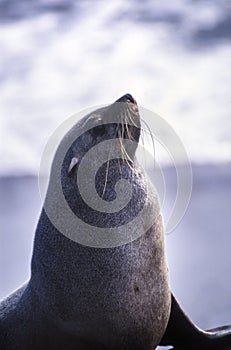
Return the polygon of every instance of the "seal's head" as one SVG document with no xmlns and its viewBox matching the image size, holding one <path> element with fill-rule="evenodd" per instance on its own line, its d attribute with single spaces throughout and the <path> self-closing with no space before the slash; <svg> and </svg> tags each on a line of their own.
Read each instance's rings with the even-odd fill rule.
<svg viewBox="0 0 231 350">
<path fill-rule="evenodd" d="M 65 135 L 58 148 L 53 162 L 49 186 L 44 208 L 53 224 L 63 234 L 80 243 L 96 247 L 108 247 L 120 245 L 135 239 L 147 231 L 153 223 L 146 219 L 138 220 L 138 215 L 148 216 L 153 207 L 159 209 L 156 193 L 153 198 L 152 191 L 147 190 L 147 178 L 137 163 L 135 155 L 139 141 L 141 129 L 140 117 L 136 101 L 130 94 L 126 94 L 110 105 L 93 111 L 82 119 Z M 143 229 L 143 221 L 148 224 Z M 157 217 L 151 214 L 152 220 Z M 130 227 L 123 226 L 132 223 Z M 133 222 L 136 217 L 137 223 Z"/>
<path fill-rule="evenodd" d="M 73 156 L 71 160 L 68 158 L 66 163 L 70 162 L 68 169 L 69 174 L 75 170 L 76 166 L 87 152 L 98 144 L 107 140 L 116 140 L 116 142 L 111 142 L 108 151 L 108 160 L 111 160 L 114 151 L 113 148 L 117 148 L 120 152 L 120 159 L 123 160 L 133 162 L 136 148 L 140 135 L 140 118 L 137 104 L 133 97 L 129 94 L 126 94 L 109 106 L 99 109 L 85 116 L 76 126 L 72 131 L 76 132 L 78 130 L 75 141 L 71 145 L 72 154 Z M 98 158 L 100 158 L 101 154 L 97 154 L 90 160 L 94 162 Z M 133 141 L 134 142 L 125 142 L 128 140 Z M 77 136 L 79 134 L 79 130 L 81 130 L 81 134 Z"/>
</svg>

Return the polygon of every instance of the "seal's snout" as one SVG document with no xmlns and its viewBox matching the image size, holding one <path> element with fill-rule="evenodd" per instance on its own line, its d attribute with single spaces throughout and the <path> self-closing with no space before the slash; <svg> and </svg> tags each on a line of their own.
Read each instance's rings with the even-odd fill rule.
<svg viewBox="0 0 231 350">
<path fill-rule="evenodd" d="M 116 102 L 131 102 L 129 103 L 137 104 L 136 101 L 132 96 L 133 95 L 126 93 L 128 94 L 126 94 L 118 99 Z"/>
</svg>

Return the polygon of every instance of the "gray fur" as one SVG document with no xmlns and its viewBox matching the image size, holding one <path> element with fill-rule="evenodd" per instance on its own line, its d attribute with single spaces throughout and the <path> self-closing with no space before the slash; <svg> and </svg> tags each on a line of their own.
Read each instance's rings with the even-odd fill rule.
<svg viewBox="0 0 231 350">
<path fill-rule="evenodd" d="M 164 238 L 162 219 L 160 214 L 147 232 L 134 241 L 118 247 L 102 249 L 83 246 L 67 238 L 56 229 L 43 208 L 36 230 L 31 269 L 31 277 L 29 283 L 2 302 L 0 309 L 0 332 L 1 350 L 56 349 L 71 349 L 152 350 L 158 345 L 164 333 L 169 319 L 171 299 L 165 255 Z M 99 137 L 87 132 L 72 145 L 64 160 L 62 170 L 62 183 L 64 194 L 72 210 L 78 215 L 88 215 L 87 209 L 81 207 L 75 177 L 78 165 L 77 161 L 72 162 L 73 157 L 80 159 L 88 147 L 92 147 Z M 103 226 L 117 225 L 121 229 L 120 224 L 130 216 L 134 215 L 135 206 L 142 205 L 145 195 L 147 177 L 134 161 L 132 173 L 126 160 L 121 162 L 122 172 L 128 176 L 134 190 L 139 194 L 129 211 L 122 212 L 121 216 L 105 216 Z M 113 104 L 86 117 L 77 125 L 81 128 L 90 119 L 94 122 L 99 116 L 103 119 L 104 114 L 112 113 Z M 104 196 L 105 201 L 113 198 L 113 179 L 109 178 Z M 98 185 L 100 191 L 101 182 L 105 182 L 105 172 L 103 168 L 98 177 Z M 110 166 L 112 177 L 118 172 L 118 165 L 115 161 Z M 126 111 L 130 113 L 131 103 L 126 100 L 126 107 L 121 108 L 122 114 Z M 113 137 L 113 129 L 107 129 L 107 137 Z M 158 205 L 157 201 L 148 204 L 153 206 L 153 214 Z M 129 155 L 133 159 L 135 150 L 131 149 Z M 134 123 L 139 123 L 138 111 Z M 97 218 L 96 224 L 103 225 Z M 48 196 L 53 195 L 48 189 Z M 54 208 L 60 203 L 53 203 Z M 137 105 L 132 102 L 132 107 Z M 50 181 L 52 183 L 52 171 Z"/>
</svg>

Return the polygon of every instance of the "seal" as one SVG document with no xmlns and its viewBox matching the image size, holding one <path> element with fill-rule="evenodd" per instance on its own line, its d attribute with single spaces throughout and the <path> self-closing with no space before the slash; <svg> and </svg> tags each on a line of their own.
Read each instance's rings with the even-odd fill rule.
<svg viewBox="0 0 231 350">
<path fill-rule="evenodd" d="M 0 342 L 2 350 L 57 349 L 93 350 L 97 349 L 152 350 L 158 345 L 172 345 L 176 349 L 230 349 L 231 341 L 231 331 L 223 328 L 206 333 L 194 326 L 181 309 L 170 290 L 167 265 L 165 255 L 164 232 L 157 195 L 148 178 L 137 162 L 135 156 L 140 136 L 140 119 L 137 103 L 131 95 L 126 94 L 111 105 L 97 110 L 87 115 L 72 128 L 63 138 L 56 152 L 51 169 L 50 179 L 44 204 L 36 230 L 31 267 L 31 278 L 27 283 L 3 301 L 0 306 Z M 92 185 L 91 172 L 95 180 Z"/>
</svg>

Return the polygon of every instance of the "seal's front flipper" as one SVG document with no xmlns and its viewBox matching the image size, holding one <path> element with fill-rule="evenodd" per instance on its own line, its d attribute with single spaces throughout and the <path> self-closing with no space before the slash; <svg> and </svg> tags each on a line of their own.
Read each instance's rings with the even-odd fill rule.
<svg viewBox="0 0 231 350">
<path fill-rule="evenodd" d="M 171 312 L 168 324 L 164 335 L 159 345 L 165 346 L 172 345 L 174 350 L 219 350 L 231 350 L 231 326 L 218 327 L 218 328 L 211 330 L 205 332 L 201 330 L 193 324 L 185 314 L 172 294 L 172 301 Z"/>
<path fill-rule="evenodd" d="M 208 332 L 217 333 L 219 332 L 220 334 L 226 332 L 224 333 L 231 332 L 231 325 L 227 325 L 223 326 L 217 327 L 206 331 Z"/>
</svg>

